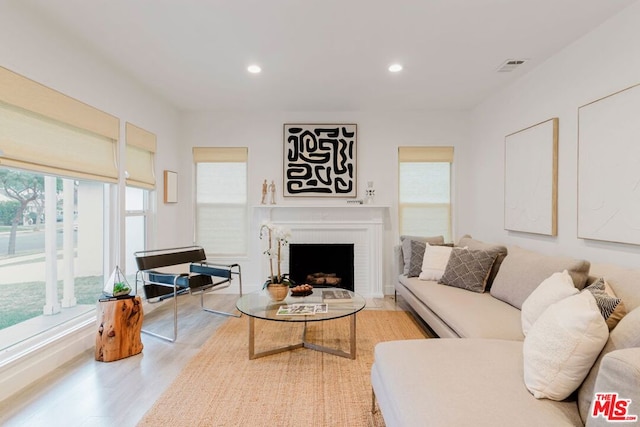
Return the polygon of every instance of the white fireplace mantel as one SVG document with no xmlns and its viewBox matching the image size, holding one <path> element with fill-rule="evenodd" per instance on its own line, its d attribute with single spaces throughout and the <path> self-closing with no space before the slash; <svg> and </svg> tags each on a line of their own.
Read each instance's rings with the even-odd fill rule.
<svg viewBox="0 0 640 427">
<path fill-rule="evenodd" d="M 291 230 L 290 243 L 352 243 L 354 247 L 354 290 L 365 297 L 383 298 L 383 264 L 384 227 L 389 215 L 389 206 L 373 205 L 258 205 L 253 208 L 259 222 L 267 221 Z M 288 272 L 288 250 L 283 255 L 283 270 Z M 267 261 L 263 259 L 262 271 L 267 274 L 268 268 Z"/>
</svg>

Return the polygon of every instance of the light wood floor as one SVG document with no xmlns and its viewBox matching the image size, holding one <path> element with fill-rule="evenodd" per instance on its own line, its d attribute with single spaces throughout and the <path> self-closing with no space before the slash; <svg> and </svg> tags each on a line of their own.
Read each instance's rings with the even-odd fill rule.
<svg viewBox="0 0 640 427">
<path fill-rule="evenodd" d="M 66 427 L 83 426 L 115 426 L 120 427 L 135 426 L 146 412 L 173 381 L 184 365 L 227 318 L 201 311 L 199 305 L 199 297 L 187 295 L 179 298 L 179 329 L 177 342 L 170 343 L 142 333 L 144 349 L 141 354 L 110 363 L 101 363 L 94 360 L 93 349 L 87 351 L 30 386 L 0 403 L 0 426 L 62 426 Z M 162 333 L 170 332 L 172 322 L 171 303 L 164 302 L 162 306 L 145 316 L 145 328 L 158 327 Z M 219 310 L 234 311 L 237 295 L 213 294 L 205 297 L 206 305 Z M 406 306 L 399 297 L 395 303 L 393 296 L 382 299 L 371 299 L 367 301 L 367 310 L 405 310 Z"/>
</svg>

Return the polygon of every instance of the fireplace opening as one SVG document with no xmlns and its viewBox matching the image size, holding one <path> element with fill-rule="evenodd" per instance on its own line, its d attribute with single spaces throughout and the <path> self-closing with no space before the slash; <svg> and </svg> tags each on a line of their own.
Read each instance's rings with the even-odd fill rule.
<svg viewBox="0 0 640 427">
<path fill-rule="evenodd" d="M 354 244 L 289 244 L 289 273 L 292 280 L 299 284 L 308 283 L 315 287 L 337 287 L 354 291 Z"/>
</svg>

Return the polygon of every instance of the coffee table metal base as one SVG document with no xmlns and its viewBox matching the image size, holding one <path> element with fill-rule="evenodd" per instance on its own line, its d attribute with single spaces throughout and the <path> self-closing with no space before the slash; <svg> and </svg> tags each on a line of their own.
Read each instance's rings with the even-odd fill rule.
<svg viewBox="0 0 640 427">
<path fill-rule="evenodd" d="M 356 359 L 356 312 L 350 316 L 350 352 L 346 352 L 341 350 L 328 347 L 306 341 L 307 323 L 305 320 L 302 336 L 302 342 L 296 344 L 256 353 L 255 350 L 255 318 L 249 315 L 249 359 L 251 360 L 300 348 L 307 348 L 318 351 L 331 354 L 342 357 L 352 359 Z"/>
</svg>

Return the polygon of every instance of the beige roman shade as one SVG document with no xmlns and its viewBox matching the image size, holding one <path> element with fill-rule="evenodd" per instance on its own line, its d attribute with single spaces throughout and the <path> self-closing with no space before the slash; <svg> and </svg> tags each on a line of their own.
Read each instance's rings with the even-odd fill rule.
<svg viewBox="0 0 640 427">
<path fill-rule="evenodd" d="M 155 167 L 156 135 L 132 124 L 127 122 L 125 125 L 126 143 L 126 170 L 128 174 L 126 181 L 126 185 L 149 189 L 155 189 L 156 180 L 155 175 Z"/>
<path fill-rule="evenodd" d="M 42 173 L 109 182 L 117 182 L 118 177 L 117 160 L 117 141 L 119 133 L 119 122 L 117 118 L 4 68 L 0 66 L 0 165 L 34 171 Z"/>
<path fill-rule="evenodd" d="M 453 161 L 454 147 L 442 146 L 411 146 L 409 147 L 398 147 L 398 157 L 400 162 L 445 162 L 452 163 Z"/>
<path fill-rule="evenodd" d="M 248 149 L 245 147 L 193 147 L 193 157 L 194 163 L 219 162 L 246 162 L 248 157 Z"/>
</svg>

